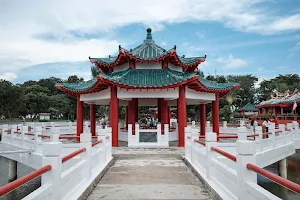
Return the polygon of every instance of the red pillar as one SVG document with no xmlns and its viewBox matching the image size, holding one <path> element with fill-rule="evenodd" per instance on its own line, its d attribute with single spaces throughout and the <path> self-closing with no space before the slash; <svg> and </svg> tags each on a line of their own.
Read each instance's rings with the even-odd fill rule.
<svg viewBox="0 0 300 200">
<path fill-rule="evenodd" d="M 168 106 L 168 120 L 169 128 L 170 130 L 170 124 L 171 126 L 170 121 L 171 117 L 172 119 L 172 115 L 170 106 Z"/>
<path fill-rule="evenodd" d="M 212 112 L 213 128 L 213 132 L 217 133 L 218 136 L 219 134 L 219 94 L 217 93 L 215 94 L 216 98 L 215 101 L 212 102 Z"/>
<path fill-rule="evenodd" d="M 156 110 L 155 112 L 154 110 L 153 115 L 154 120 L 156 120 L 157 116 L 156 115 Z"/>
<path fill-rule="evenodd" d="M 138 98 L 135 98 L 134 101 L 135 106 L 134 104 L 135 108 L 135 122 L 138 122 L 138 112 L 139 114 L 138 109 Z"/>
<path fill-rule="evenodd" d="M 112 129 L 112 146 L 114 147 L 118 147 L 118 123 L 119 119 L 118 112 L 118 104 L 117 91 L 117 87 L 115 86 L 111 86 L 111 91 L 110 108 L 110 125 Z"/>
<path fill-rule="evenodd" d="M 205 135 L 206 131 L 206 105 L 204 104 L 200 104 L 200 133 L 201 135 Z"/>
<path fill-rule="evenodd" d="M 185 87 L 183 86 L 179 86 L 179 97 L 177 102 L 178 120 L 178 146 L 180 147 L 184 147 L 184 128 L 185 128 L 187 124 L 186 119 L 186 104 L 185 91 Z"/>
<path fill-rule="evenodd" d="M 161 99 L 159 98 L 157 99 L 158 111 L 158 122 L 161 122 Z"/>
<path fill-rule="evenodd" d="M 126 108 L 126 130 L 128 130 L 128 109 L 129 105 L 127 105 Z"/>
<path fill-rule="evenodd" d="M 83 123 L 84 107 L 84 102 L 82 101 L 80 101 L 80 95 L 78 95 L 77 98 L 77 109 L 76 116 L 77 128 L 76 135 L 79 136 L 80 136 L 81 133 L 83 133 Z M 80 140 L 78 137 L 77 139 L 78 143 Z"/>
<path fill-rule="evenodd" d="M 161 118 L 161 124 L 162 134 L 163 132 L 165 123 L 166 124 L 168 124 L 168 102 L 166 100 L 162 99 L 160 100 L 161 104 L 160 102 Z"/>
<path fill-rule="evenodd" d="M 97 135 L 96 134 L 96 105 L 94 104 L 90 104 L 90 131 L 93 136 Z"/>
<path fill-rule="evenodd" d="M 128 124 L 132 124 L 132 132 L 134 136 L 135 133 L 135 110 L 134 101 L 132 98 L 132 100 L 128 102 Z"/>
</svg>

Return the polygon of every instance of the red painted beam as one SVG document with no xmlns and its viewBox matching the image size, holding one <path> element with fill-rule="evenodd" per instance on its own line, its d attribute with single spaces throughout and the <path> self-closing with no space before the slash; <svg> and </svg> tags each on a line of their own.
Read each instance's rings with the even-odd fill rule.
<svg viewBox="0 0 300 200">
<path fill-rule="evenodd" d="M 62 163 L 63 163 L 80 154 L 81 154 L 81 153 L 86 151 L 86 148 L 82 148 L 78 150 L 67 155 L 62 158 Z"/>
<path fill-rule="evenodd" d="M 247 169 L 248 169 L 261 175 L 283 186 L 290 190 L 294 191 L 296 193 L 300 194 L 300 185 L 295 183 L 291 181 L 281 177 L 268 171 L 256 166 L 252 164 L 247 164 Z"/>
<path fill-rule="evenodd" d="M 235 162 L 236 162 L 236 156 L 230 154 L 222 150 L 215 147 L 211 147 L 211 150 L 216 152 L 222 155 Z"/>
<path fill-rule="evenodd" d="M 38 177 L 47 172 L 51 170 L 52 168 L 52 166 L 51 165 L 47 165 L 43 167 L 22 177 L 16 180 L 1 187 L 0 188 L 0 196 L 4 195 L 8 193 L 22 185 L 37 177 Z"/>
</svg>

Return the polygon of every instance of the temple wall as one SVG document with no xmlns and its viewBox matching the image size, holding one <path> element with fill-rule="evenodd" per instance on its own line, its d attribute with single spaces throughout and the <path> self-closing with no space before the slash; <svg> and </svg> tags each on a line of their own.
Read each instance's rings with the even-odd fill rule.
<svg viewBox="0 0 300 200">
<path fill-rule="evenodd" d="M 114 68 L 114 72 L 124 71 L 125 70 L 129 68 L 129 63 L 127 63 L 129 62 L 125 63 L 119 66 L 115 67 Z"/>
<path fill-rule="evenodd" d="M 182 67 L 179 67 L 174 65 L 170 63 L 168 63 L 168 65 L 169 69 L 177 71 L 182 72 Z"/>
<path fill-rule="evenodd" d="M 161 62 L 153 63 L 140 63 L 136 62 L 136 69 L 162 69 L 162 65 Z"/>
</svg>

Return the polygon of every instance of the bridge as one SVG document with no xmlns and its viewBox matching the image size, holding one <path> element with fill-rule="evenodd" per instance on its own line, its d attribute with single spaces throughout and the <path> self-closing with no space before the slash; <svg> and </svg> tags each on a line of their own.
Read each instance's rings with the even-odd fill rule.
<svg viewBox="0 0 300 200">
<path fill-rule="evenodd" d="M 153 199 L 158 198 L 179 199 L 255 199 L 264 200 L 280 199 L 257 184 L 257 174 L 262 175 L 295 192 L 300 194 L 300 186 L 284 178 L 271 173 L 263 169 L 267 165 L 280 161 L 295 153 L 295 150 L 300 148 L 300 137 L 299 124 L 295 122 L 285 125 L 270 125 L 268 133 L 262 133 L 261 127 L 257 127 L 256 131 L 252 134 L 242 123 L 236 127 L 231 127 L 225 123 L 220 128 L 222 134 L 218 135 L 210 131 L 209 123 L 206 127 L 208 131 L 205 136 L 199 135 L 200 130 L 194 124 L 185 128 L 185 148 L 167 148 L 161 149 L 161 145 L 167 145 L 169 127 L 165 127 L 165 133 L 156 137 L 162 137 L 155 142 L 159 145 L 150 146 L 157 149 L 143 149 L 143 143 L 132 143 L 137 138 L 128 138 L 133 148 L 120 148 L 112 149 L 111 128 L 97 129 L 97 136 L 92 136 L 89 132 L 87 123 L 80 137 L 72 135 L 76 127 L 71 123 L 65 124 L 45 123 L 10 125 L 3 125 L 1 147 L 6 151 L 0 152 L 2 156 L 29 166 L 37 170 L 4 186 L 0 187 L 0 196 L 7 194 L 21 185 L 41 175 L 41 186 L 23 199 L 86 199 L 111 198 L 115 199 L 126 198 L 136 199 L 143 198 Z M 117 167 L 127 174 L 124 178 L 113 175 Z M 112 150 L 117 161 L 112 168 L 114 161 Z M 194 175 L 188 171 L 187 166 L 193 171 Z M 195 181 L 195 174 L 200 181 Z M 156 188 L 152 183 L 159 184 Z M 179 157 L 183 158 L 184 164 Z M 153 196 L 153 192 L 158 194 Z M 133 167 L 139 167 L 132 170 Z M 147 143 L 145 147 L 149 147 Z"/>
</svg>

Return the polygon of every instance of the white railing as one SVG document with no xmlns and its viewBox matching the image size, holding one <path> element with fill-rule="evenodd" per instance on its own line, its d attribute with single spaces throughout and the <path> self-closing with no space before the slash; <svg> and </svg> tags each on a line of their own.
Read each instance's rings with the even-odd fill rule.
<svg viewBox="0 0 300 200">
<path fill-rule="evenodd" d="M 261 127 L 257 129 L 258 131 L 258 135 L 254 141 L 247 140 L 247 131 L 245 127 L 241 127 L 237 128 L 238 132 L 238 137 L 236 142 L 230 143 L 221 143 L 217 142 L 217 137 L 216 133 L 207 133 L 205 137 L 205 141 L 199 141 L 199 130 L 195 128 L 189 127 L 185 127 L 185 158 L 197 172 L 207 184 L 210 187 L 223 199 L 246 199 L 269 200 L 280 199 L 257 184 L 257 174 L 254 172 L 247 169 L 246 165 L 249 163 L 260 167 L 264 167 L 295 153 L 295 141 L 299 140 L 300 136 L 299 125 L 294 122 L 293 124 L 288 124 L 287 127 L 283 126 L 278 126 L 283 130 L 276 130 L 274 125 L 269 128 L 268 138 L 263 138 L 263 134 L 261 132 Z M 229 157 L 224 156 L 212 150 L 212 147 L 221 150 L 230 155 Z M 230 159 L 237 159 L 235 161 Z"/>
<path fill-rule="evenodd" d="M 161 124 L 157 124 L 157 127 L 154 129 L 140 129 L 139 124 L 135 124 L 135 133 L 133 136 L 132 124 L 128 124 L 128 147 L 139 148 L 164 148 L 169 147 L 169 129 L 168 124 L 165 124 L 164 127 L 164 134 L 162 134 L 161 128 Z M 143 134 L 152 133 L 156 133 L 156 141 L 150 142 L 141 142 L 140 139 L 141 134 L 145 133 Z"/>
<path fill-rule="evenodd" d="M 25 200 L 34 199 L 48 199 L 52 200 L 61 199 L 78 199 L 100 174 L 112 159 L 111 134 L 111 128 L 101 129 L 103 130 L 98 129 L 97 132 L 98 137 L 95 138 L 96 142 L 92 143 L 91 133 L 85 132 L 80 135 L 80 143 L 64 144 L 60 141 L 60 127 L 52 124 L 49 130 L 47 137 L 42 137 L 42 127 L 35 126 L 34 130 L 28 134 L 28 126 L 18 125 L 20 126 L 12 125 L 10 128 L 7 124 L 2 126 L 2 139 L 1 143 L 7 146 L 13 147 L 17 149 L 28 149 L 33 153 L 27 154 L 16 153 L 12 154 L 4 154 L 4 156 L 37 169 L 47 165 L 51 165 L 51 170 L 43 175 L 41 179 L 41 186 L 24 198 Z M 79 150 L 83 152 L 77 155 L 73 153 Z"/>
</svg>

